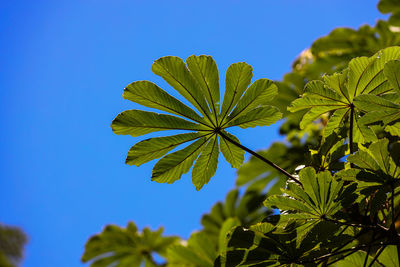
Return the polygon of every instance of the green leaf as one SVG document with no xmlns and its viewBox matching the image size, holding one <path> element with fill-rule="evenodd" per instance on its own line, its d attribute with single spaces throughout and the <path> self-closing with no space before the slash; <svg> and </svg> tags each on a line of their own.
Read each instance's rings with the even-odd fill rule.
<svg viewBox="0 0 400 267">
<path fill-rule="evenodd" d="M 369 112 L 374 111 L 383 111 L 388 110 L 386 111 L 399 110 L 400 106 L 396 104 L 381 97 L 373 95 L 358 95 L 354 100 L 354 104 L 358 109 Z"/>
<path fill-rule="evenodd" d="M 152 70 L 155 74 L 160 76 L 172 86 L 176 90 L 183 96 L 206 117 L 210 120 L 210 111 L 207 104 L 203 94 L 197 83 L 192 75 L 187 68 L 183 60 L 177 57 L 168 56 L 159 59 L 154 62 L 152 66 Z"/>
<path fill-rule="evenodd" d="M 206 55 L 198 56 L 194 56 L 194 55 L 187 58 L 186 62 L 190 71 L 195 78 L 203 92 L 211 109 L 212 113 L 216 115 L 218 114 L 220 107 L 219 77 L 218 70 L 216 63 L 211 56 L 204 56 Z"/>
<path fill-rule="evenodd" d="M 139 166 L 144 163 L 161 157 L 176 147 L 187 142 L 193 141 L 204 136 L 204 133 L 186 133 L 172 136 L 164 137 L 160 137 L 147 139 L 138 143 L 131 147 L 128 153 L 126 160 L 126 164 Z"/>
<path fill-rule="evenodd" d="M 373 258 L 364 251 L 358 251 L 346 257 L 342 260 L 338 261 L 336 266 L 341 267 L 360 267 L 364 266 L 364 262 L 366 257 L 368 257 L 367 260 L 367 265 L 365 266 L 370 266 L 371 261 L 372 263 Z M 381 265 L 376 262 L 375 261 L 371 267 L 381 267 Z"/>
<path fill-rule="evenodd" d="M 305 91 L 305 96 L 326 100 L 331 100 L 336 102 L 338 101 L 344 103 L 342 104 L 346 104 L 346 99 L 341 90 L 340 93 L 339 93 L 324 85 L 324 82 L 318 80 L 314 81 L 310 81 L 310 82 L 306 84 L 304 91 Z"/>
<path fill-rule="evenodd" d="M 305 94 L 303 98 L 299 98 L 295 100 L 292 102 L 290 107 L 288 107 L 288 110 L 292 112 L 296 112 L 304 109 L 313 108 L 324 108 L 325 112 L 323 113 L 333 110 L 344 107 L 347 105 L 342 103 L 334 100 L 323 99 L 319 99 L 312 97 L 310 97 L 310 94 Z"/>
<path fill-rule="evenodd" d="M 250 83 L 253 75 L 251 66 L 243 62 L 230 65 L 228 69 L 226 74 L 225 87 L 225 91 L 224 98 L 221 110 L 221 113 L 223 120 L 235 106 Z"/>
<path fill-rule="evenodd" d="M 303 117 L 300 123 L 300 129 L 305 129 L 307 125 L 311 124 L 314 121 L 322 115 L 330 111 L 332 111 L 332 107 L 328 106 L 326 107 L 315 107 L 310 109 Z"/>
<path fill-rule="evenodd" d="M 197 160 L 193 168 L 192 175 L 192 181 L 198 191 L 203 187 L 203 185 L 208 183 L 210 179 L 215 173 L 217 169 L 218 159 L 219 153 L 218 138 L 215 134 L 210 139 Z"/>
<path fill-rule="evenodd" d="M 356 154 L 350 155 L 348 156 L 347 160 L 350 162 L 355 164 L 361 168 L 373 171 L 375 171 L 379 170 L 379 166 L 370 154 L 364 151 L 360 150 L 355 153 Z"/>
<path fill-rule="evenodd" d="M 230 231 L 233 227 L 240 226 L 241 224 L 240 220 L 237 218 L 228 218 L 223 224 L 220 231 L 219 238 L 219 242 L 218 240 L 219 246 L 219 253 L 222 253 L 226 247 L 227 246 L 226 242 L 227 236 Z"/>
<path fill-rule="evenodd" d="M 396 246 L 392 245 L 391 246 L 387 246 L 385 249 L 378 258 L 378 261 L 385 266 L 399 266 L 400 264 L 398 258 L 398 252 Z"/>
<path fill-rule="evenodd" d="M 248 111 L 252 110 L 257 107 L 265 105 L 271 102 L 273 98 L 277 95 L 278 91 L 277 87 L 271 80 L 265 79 L 259 79 L 252 84 L 246 91 L 245 93 L 240 99 L 235 108 L 228 117 L 228 122 L 238 117 L 245 115 Z"/>
<path fill-rule="evenodd" d="M 381 184 L 386 184 L 388 181 L 396 179 L 400 177 L 400 169 L 398 164 L 397 159 L 396 143 L 392 144 L 391 147 L 392 151 L 396 151 L 394 156 L 388 149 L 389 145 L 389 140 L 385 138 L 379 140 L 376 142 L 371 144 L 368 149 L 364 148 L 353 155 L 350 155 L 347 160 L 351 163 L 355 164 L 360 168 L 371 172 L 372 177 L 362 177 L 367 175 L 364 173 L 360 173 L 360 175 L 356 175 L 357 179 L 363 179 L 368 182 L 380 183 Z M 370 186 L 376 186 L 374 184 Z"/>
<path fill-rule="evenodd" d="M 394 60 L 387 62 L 384 66 L 384 73 L 389 82 L 394 89 L 399 93 L 400 93 L 400 60 Z"/>
<path fill-rule="evenodd" d="M 375 95 L 390 91 L 391 87 L 386 78 L 383 72 L 384 66 L 386 62 L 397 59 L 400 59 L 400 51 L 399 47 L 389 47 L 380 51 L 370 58 L 357 58 L 352 60 L 349 64 L 349 80 L 348 84 L 349 92 L 353 92 L 353 97 L 354 97 L 360 94 L 375 94 Z"/>
<path fill-rule="evenodd" d="M 240 148 L 234 145 L 225 139 L 221 137 L 220 138 L 220 148 L 223 155 L 227 162 L 230 163 L 233 168 L 237 168 L 240 167 L 244 160 L 244 151 Z M 225 131 L 222 133 L 226 135 L 230 138 L 238 143 L 240 143 L 239 139 L 233 135 Z"/>
<path fill-rule="evenodd" d="M 391 135 L 400 137 L 400 122 L 398 122 L 392 125 L 388 125 L 385 127 L 385 131 L 389 132 Z"/>
<path fill-rule="evenodd" d="M 300 182 L 302 183 L 304 190 L 307 194 L 313 201 L 314 203 L 318 203 L 322 200 L 320 198 L 318 185 L 319 184 L 315 183 L 316 179 L 316 173 L 314 169 L 312 168 L 305 168 L 300 171 L 299 176 Z"/>
<path fill-rule="evenodd" d="M 281 210 L 299 211 L 302 212 L 311 213 L 312 209 L 305 205 L 301 202 L 290 198 L 282 196 L 275 195 L 269 197 L 264 201 L 264 205 L 267 207 L 275 207 Z"/>
<path fill-rule="evenodd" d="M 161 228 L 154 232 L 147 228 L 143 229 L 142 233 L 138 232 L 137 228 L 133 222 L 131 222 L 124 228 L 114 225 L 107 225 L 101 233 L 91 237 L 87 242 L 85 246 L 85 251 L 81 259 L 83 262 L 87 262 L 91 261 L 91 266 L 96 267 L 105 267 L 117 265 L 122 267 L 135 266 L 140 266 L 142 262 L 146 261 L 148 256 L 154 253 L 161 255 L 165 255 L 167 248 L 177 242 L 178 238 L 176 237 L 162 237 L 163 228 Z"/>
<path fill-rule="evenodd" d="M 356 113 L 354 117 L 353 132 L 353 141 L 357 143 L 365 143 L 377 141 L 377 138 L 375 134 L 370 127 L 365 125 L 357 115 Z"/>
<path fill-rule="evenodd" d="M 343 102 L 349 103 L 350 101 L 349 93 L 347 89 L 348 68 L 341 73 L 335 73 L 331 75 L 325 75 L 323 76 L 323 80 L 326 86 L 331 89 L 335 91 L 338 94 L 342 96 L 341 99 L 342 100 L 346 99 L 347 100 Z"/>
<path fill-rule="evenodd" d="M 335 130 L 340 128 L 340 126 L 344 123 L 345 117 L 348 113 L 348 109 L 337 109 L 332 115 L 329 120 L 327 124 L 325 129 L 324 136 L 325 138 L 334 133 Z"/>
<path fill-rule="evenodd" d="M 367 71 L 376 59 L 373 57 L 370 58 L 366 57 L 360 57 L 351 60 L 349 64 L 348 81 L 349 100 L 352 101 L 355 96 L 361 94 L 362 92 L 368 84 L 369 78 L 374 75 L 370 76 L 368 71 Z"/>
<path fill-rule="evenodd" d="M 168 266 L 178 267 L 182 266 L 189 267 L 212 267 L 214 260 L 217 256 L 216 244 L 203 232 L 199 232 L 191 235 L 186 245 L 177 245 L 169 247 L 167 253 L 168 262 Z"/>
<path fill-rule="evenodd" d="M 400 10 L 399 4 L 400 4 L 398 0 L 380 0 L 377 6 L 380 12 L 385 14 Z"/>
<path fill-rule="evenodd" d="M 112 129 L 115 134 L 128 135 L 128 134 L 134 137 L 139 136 L 153 132 L 159 131 L 170 130 L 191 130 L 204 131 L 205 129 L 199 125 L 174 116 L 167 115 L 144 111 L 138 110 L 128 110 L 119 114 L 113 121 L 111 125 Z"/>
<path fill-rule="evenodd" d="M 139 81 L 129 84 L 125 89 L 123 95 L 124 98 L 147 107 L 153 108 L 164 111 L 172 113 L 176 115 L 182 116 L 198 122 L 204 122 L 204 119 L 202 118 L 194 111 L 175 98 L 171 96 L 163 90 L 153 83 L 146 81 Z"/>
<path fill-rule="evenodd" d="M 204 137 L 191 144 L 185 148 L 176 152 L 170 154 L 164 157 L 156 163 L 153 169 L 152 178 L 151 176 L 152 181 L 156 181 L 162 183 L 172 183 L 175 181 L 180 179 L 181 175 L 187 173 L 190 169 L 198 156 L 204 147 L 208 139 Z"/>
<path fill-rule="evenodd" d="M 242 128 L 245 128 L 259 126 L 266 126 L 270 125 L 274 123 L 278 120 L 281 119 L 282 115 L 276 107 L 268 106 L 264 106 L 253 109 L 251 112 L 250 110 L 246 115 L 233 120 L 226 125 L 226 127 L 238 126 Z"/>
<path fill-rule="evenodd" d="M 380 139 L 379 141 L 370 145 L 368 149 L 370 151 L 371 155 L 374 155 L 375 159 L 376 162 L 383 171 L 388 174 L 390 173 L 391 164 L 390 163 L 390 158 L 388 150 L 389 139 Z"/>
<path fill-rule="evenodd" d="M 188 101 L 194 106 L 196 110 L 190 108 L 154 84 L 148 81 L 140 81 L 132 83 L 125 88 L 123 97 L 141 105 L 170 113 L 180 117 L 139 110 L 128 110 L 121 113 L 114 119 L 111 126 L 115 134 L 130 135 L 134 137 L 158 131 L 171 130 L 181 130 L 190 131 L 195 133 L 172 136 L 152 138 L 138 143 L 129 150 L 126 161 L 127 164 L 138 166 L 151 160 L 163 157 L 153 168 L 152 180 L 171 183 L 180 178 L 182 174 L 187 173 L 194 164 L 192 179 L 193 183 L 198 191 L 215 174 L 218 160 L 219 148 L 229 163 L 234 167 L 238 168 L 244 160 L 244 153 L 243 146 L 239 145 L 239 140 L 225 131 L 227 127 L 238 126 L 243 128 L 269 125 L 281 118 L 282 114 L 274 107 L 264 105 L 270 102 L 277 93 L 277 87 L 269 79 L 259 79 L 248 88 L 252 77 L 252 67 L 243 62 L 230 65 L 227 71 L 225 97 L 220 112 L 219 75 L 217 65 L 211 56 L 201 56 L 190 56 L 185 63 L 181 58 L 169 56 L 156 60 L 152 66 L 152 71 L 163 78 Z M 195 140 L 205 136 L 204 143 L 197 141 L 182 150 L 172 153 L 170 152 L 181 144 Z M 223 137 L 229 136 L 237 142 L 229 143 Z M 207 139 L 215 135 L 214 140 Z M 217 140 L 221 140 L 220 146 Z"/>
</svg>

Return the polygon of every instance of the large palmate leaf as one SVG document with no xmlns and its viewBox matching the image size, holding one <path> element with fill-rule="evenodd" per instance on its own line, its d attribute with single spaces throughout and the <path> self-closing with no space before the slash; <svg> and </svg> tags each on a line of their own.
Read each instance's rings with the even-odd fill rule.
<svg viewBox="0 0 400 267">
<path fill-rule="evenodd" d="M 385 63 L 394 60 L 400 59 L 400 47 L 390 47 L 380 51 L 370 58 L 365 57 L 361 57 L 351 60 L 347 69 L 339 74 L 324 76 L 322 81 L 311 81 L 306 85 L 302 98 L 295 100 L 288 109 L 293 112 L 306 109 L 310 110 L 304 115 L 300 125 L 303 129 L 308 124 L 317 119 L 327 112 L 332 114 L 325 130 L 325 137 L 331 134 L 336 129 L 343 128 L 346 119 L 350 118 L 352 138 L 356 142 L 362 143 L 376 141 L 377 139 L 374 133 L 370 128 L 360 121 L 363 111 L 360 106 L 355 104 L 358 99 L 366 95 L 381 96 L 393 91 L 394 87 L 384 74 Z"/>
<path fill-rule="evenodd" d="M 284 225 L 293 221 L 297 223 L 299 233 L 297 237 L 299 243 L 320 223 L 331 222 L 338 211 L 352 203 L 356 196 L 352 194 L 355 189 L 355 185 L 350 185 L 345 187 L 343 182 L 335 180 L 328 171 L 321 172 L 317 174 L 313 168 L 308 167 L 300 170 L 299 177 L 303 188 L 293 183 L 289 183 L 287 189 L 282 190 L 284 194 L 271 196 L 264 201 L 264 206 L 277 208 L 282 212 L 279 223 Z"/>
<path fill-rule="evenodd" d="M 146 267 L 154 267 L 158 266 L 153 258 L 155 253 L 166 258 L 166 252 L 168 247 L 174 244 L 178 241 L 178 237 L 163 237 L 162 235 L 163 229 L 161 228 L 156 231 L 152 231 L 145 227 L 141 233 L 140 233 L 134 223 L 130 222 L 125 229 L 114 225 L 107 225 L 101 233 L 93 236 L 89 239 L 85 246 L 85 251 L 82 257 L 82 262 L 91 262 L 90 267 L 109 267 L 113 266 L 128 267 L 136 267 L 143 266 L 142 263 L 144 263 Z"/>
<path fill-rule="evenodd" d="M 151 160 L 161 158 L 155 165 L 152 174 L 152 181 L 171 183 L 177 180 L 194 166 L 192 173 L 192 181 L 198 191 L 216 172 L 220 150 L 225 158 L 234 168 L 238 168 L 244 161 L 244 150 L 237 145 L 241 143 L 236 137 L 225 131 L 226 128 L 237 126 L 244 128 L 270 125 L 280 119 L 282 115 L 277 108 L 268 105 L 277 94 L 277 87 L 269 79 L 260 79 L 250 85 L 252 76 L 252 67 L 243 62 L 233 64 L 227 69 L 225 95 L 221 106 L 218 68 L 211 56 L 190 56 L 185 62 L 177 57 L 168 56 L 155 60 L 151 71 L 160 76 L 191 104 L 196 111 L 149 81 L 140 81 L 132 83 L 126 87 L 123 96 L 124 98 L 149 108 L 160 110 L 170 114 L 160 114 L 148 111 L 136 110 L 128 110 L 121 113 L 115 118 L 111 125 L 114 133 L 136 137 L 150 133 L 169 130 L 176 130 L 191 131 L 186 133 L 163 137 L 156 137 L 139 142 L 129 150 L 126 160 L 127 164 L 138 166 Z M 179 146 L 191 142 L 184 148 L 166 155 Z"/>
</svg>

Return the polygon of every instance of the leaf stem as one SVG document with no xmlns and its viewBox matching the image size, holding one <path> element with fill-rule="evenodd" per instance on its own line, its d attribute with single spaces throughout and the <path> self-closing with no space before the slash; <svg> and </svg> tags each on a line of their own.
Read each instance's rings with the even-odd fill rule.
<svg viewBox="0 0 400 267">
<path fill-rule="evenodd" d="M 353 136 L 354 120 L 354 106 L 352 103 L 350 106 L 350 121 L 349 138 L 350 154 L 352 154 L 354 153 L 353 146 Z"/>
<path fill-rule="evenodd" d="M 371 251 L 371 247 L 372 246 L 368 247 L 364 262 L 363 267 L 366 267 L 368 262 L 368 259 Z M 371 242 L 370 241 L 371 245 L 374 241 L 376 232 L 374 231 L 372 235 Z"/>
<path fill-rule="evenodd" d="M 381 247 L 379 252 L 378 253 L 377 252 L 375 256 L 368 266 L 370 267 L 374 265 L 373 264 L 384 250 L 385 249 L 387 245 L 383 245 L 385 246 Z"/>
<path fill-rule="evenodd" d="M 356 224 L 352 223 L 343 222 L 336 220 L 325 217 L 323 219 L 327 221 L 329 221 L 333 223 L 339 224 L 347 226 L 363 228 L 376 229 L 380 227 L 373 225 Z"/>
<path fill-rule="evenodd" d="M 242 149 L 247 152 L 251 154 L 269 165 L 277 170 L 281 173 L 288 177 L 290 179 L 294 181 L 301 186 L 302 186 L 302 183 L 297 179 L 290 174 L 288 172 L 272 162 L 259 154 L 242 145 L 234 140 L 233 140 L 226 135 L 220 130 L 217 130 L 216 133 L 217 133 L 223 138 Z"/>
</svg>

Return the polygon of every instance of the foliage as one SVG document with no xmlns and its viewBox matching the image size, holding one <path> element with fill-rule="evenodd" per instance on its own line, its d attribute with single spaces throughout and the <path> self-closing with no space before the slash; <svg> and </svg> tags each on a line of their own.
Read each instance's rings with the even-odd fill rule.
<svg viewBox="0 0 400 267">
<path fill-rule="evenodd" d="M 237 188 L 228 193 L 224 202 L 215 204 L 209 213 L 202 217 L 202 229 L 192 234 L 188 240 L 166 244 L 161 254 L 155 247 L 148 246 L 145 254 L 158 253 L 164 258 L 166 266 L 382 266 L 400 266 L 400 75 L 400 35 L 396 20 L 399 10 L 397 0 L 380 0 L 378 7 L 381 12 L 392 14 L 388 22 L 379 20 L 374 27 L 366 25 L 357 30 L 342 28 L 335 29 L 328 35 L 317 40 L 294 61 L 292 71 L 284 76 L 283 81 L 257 80 L 251 84 L 252 68 L 245 63 L 232 63 L 226 74 L 224 98 L 220 106 L 219 80 L 218 69 L 210 56 L 191 56 L 185 61 L 175 57 L 165 57 L 155 61 L 151 70 L 166 81 L 184 97 L 183 103 L 148 81 L 134 82 L 126 87 L 123 97 L 132 101 L 171 114 L 160 114 L 139 110 L 125 111 L 118 115 L 111 125 L 115 133 L 136 136 L 163 130 L 184 130 L 190 132 L 171 136 L 156 137 L 139 142 L 130 149 L 125 163 L 138 166 L 153 159 L 162 158 L 154 165 L 152 181 L 172 183 L 190 170 L 193 164 L 192 181 L 198 191 L 215 174 L 220 150 L 232 167 L 239 168 L 236 183 Z M 266 150 L 256 152 L 243 145 L 224 129 L 235 126 L 243 127 L 268 126 L 282 117 L 286 117 L 279 132 L 287 137 L 284 142 L 275 142 Z M 119 240 L 129 239 L 130 233 L 117 227 L 118 231 L 109 233 L 108 241 L 101 244 L 103 250 L 84 260 L 95 259 L 100 255 L 108 263 L 100 266 L 123 266 L 124 256 L 120 255 L 117 260 L 109 261 L 119 249 L 126 252 L 126 245 Z M 138 265 L 142 259 L 131 255 L 141 255 L 135 246 L 131 246 L 126 258 L 135 259 Z M 243 165 L 243 152 L 249 152 L 253 157 Z M 173 151 L 178 145 L 191 142 L 185 149 Z M 88 243 L 84 256 L 89 252 L 93 237 Z"/>
<path fill-rule="evenodd" d="M 386 13 L 391 13 L 391 15 L 389 19 L 389 23 L 390 23 L 393 25 L 400 26 L 400 1 L 398 0 L 380 0 L 379 4 L 378 2 L 378 7 L 379 11 L 385 14 Z"/>
<path fill-rule="evenodd" d="M 242 128 L 269 125 L 280 119 L 281 115 L 277 108 L 268 105 L 277 93 L 277 87 L 269 79 L 260 79 L 250 85 L 252 74 L 252 67 L 245 63 L 234 63 L 228 69 L 226 75 L 226 86 L 224 98 L 220 109 L 219 75 L 215 61 L 209 56 L 192 56 L 187 59 L 185 64 L 182 59 L 170 56 L 161 58 L 155 61 L 152 67 L 152 71 L 163 78 L 189 102 L 201 115 L 151 82 L 147 81 L 141 81 L 132 83 L 125 88 L 123 97 L 144 106 L 173 114 L 177 116 L 138 110 L 130 110 L 120 113 L 114 120 L 111 126 L 115 134 L 128 134 L 134 137 L 157 131 L 170 130 L 187 130 L 195 132 L 163 137 L 151 138 L 138 143 L 131 148 L 125 163 L 138 166 L 148 161 L 162 157 L 155 165 L 151 179 L 158 182 L 172 183 L 180 178 L 182 174 L 187 173 L 195 162 L 192 174 L 192 181 L 198 191 L 216 172 L 218 160 L 219 148 L 227 161 L 235 168 L 239 167 L 244 159 L 244 152 L 233 144 L 240 142 L 237 138 L 224 130 L 230 127 L 237 126 Z M 163 156 L 176 147 L 187 142 L 193 142 L 183 149 Z"/>
<path fill-rule="evenodd" d="M 125 229 L 114 225 L 107 225 L 101 233 L 90 238 L 85 247 L 85 252 L 82 257 L 82 261 L 85 262 L 91 261 L 91 266 L 97 267 L 108 266 L 115 264 L 122 267 L 125 266 L 141 266 L 142 262 L 144 263 L 146 267 L 152 267 L 159 266 L 153 259 L 155 253 L 161 255 L 165 255 L 167 247 L 175 243 L 179 239 L 176 237 L 162 237 L 163 228 L 161 228 L 156 231 L 152 231 L 148 228 L 144 228 L 141 234 L 134 223 L 130 222 Z"/>
<path fill-rule="evenodd" d="M 27 241 L 27 237 L 22 230 L 16 227 L 8 226 L 0 224 L 0 266 L 6 267 L 10 267 L 17 266 L 18 262 L 22 259 L 23 255 L 23 247 Z"/>
</svg>

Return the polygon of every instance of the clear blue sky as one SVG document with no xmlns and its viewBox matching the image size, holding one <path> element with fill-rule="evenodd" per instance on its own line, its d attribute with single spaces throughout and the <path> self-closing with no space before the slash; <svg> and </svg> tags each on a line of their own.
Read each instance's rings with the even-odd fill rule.
<svg viewBox="0 0 400 267">
<path fill-rule="evenodd" d="M 377 18 L 384 18 L 376 9 L 376 0 L 342 0 L 330 1 L 308 0 L 234 0 L 226 1 L 204 0 L 200 1 L 176 0 L 143 1 L 127 0 L 105 0 L 33 1 L 3 0 L 0 4 L 0 124 L 0 222 L 22 227 L 29 237 L 24 265 L 29 267 L 66 266 L 81 266 L 80 257 L 87 238 L 100 231 L 104 225 L 111 223 L 125 225 L 131 219 L 141 228 L 148 225 L 153 229 L 163 225 L 167 233 L 188 237 L 193 230 L 200 228 L 200 217 L 217 201 L 223 199 L 227 191 L 234 186 L 235 170 L 221 160 L 216 176 L 199 193 L 195 189 L 188 174 L 172 185 L 150 182 L 152 162 L 138 168 L 124 164 L 125 156 L 131 145 L 142 139 L 114 135 L 109 127 L 113 118 L 123 110 L 138 107 L 121 98 L 124 86 L 136 80 L 151 80 L 172 93 L 170 88 L 149 70 L 153 61 L 162 56 L 173 55 L 185 58 L 193 54 L 211 54 L 218 63 L 221 79 L 230 63 L 245 61 L 254 67 L 254 79 L 263 78 L 280 79 L 297 55 L 317 38 L 327 34 L 334 28 L 340 26 L 358 27 L 366 23 L 374 25 Z M 277 126 L 234 131 L 243 143 L 254 150 L 266 147 L 274 140 L 278 139 Z"/>
</svg>

